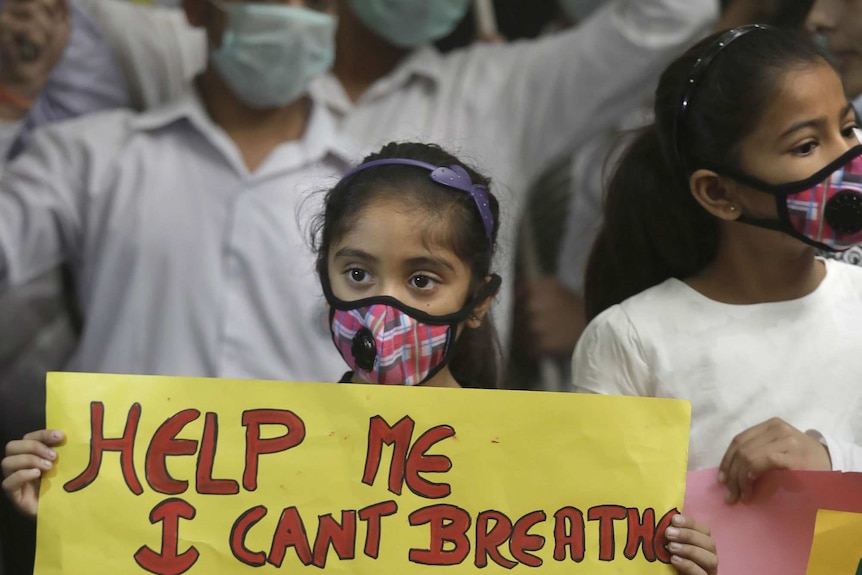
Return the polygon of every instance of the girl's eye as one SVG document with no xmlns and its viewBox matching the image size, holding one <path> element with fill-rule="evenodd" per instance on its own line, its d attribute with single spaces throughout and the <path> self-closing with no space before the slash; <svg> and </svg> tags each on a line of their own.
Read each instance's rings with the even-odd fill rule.
<svg viewBox="0 0 862 575">
<path fill-rule="evenodd" d="M 438 282 L 432 278 L 428 276 L 424 275 L 416 275 L 410 278 L 410 284 L 415 288 L 421 290 L 426 290 L 431 289 L 436 286 Z"/>
<path fill-rule="evenodd" d="M 369 279 L 369 274 L 364 270 L 357 268 L 351 268 L 347 273 L 349 280 L 356 283 L 363 283 Z"/>
<path fill-rule="evenodd" d="M 861 134 L 859 128 L 856 124 L 848 126 L 842 130 L 842 134 L 844 138 L 851 139 L 859 139 Z"/>
<path fill-rule="evenodd" d="M 791 151 L 798 156 L 806 156 L 811 154 L 817 146 L 817 143 L 813 141 L 802 144 Z"/>
</svg>

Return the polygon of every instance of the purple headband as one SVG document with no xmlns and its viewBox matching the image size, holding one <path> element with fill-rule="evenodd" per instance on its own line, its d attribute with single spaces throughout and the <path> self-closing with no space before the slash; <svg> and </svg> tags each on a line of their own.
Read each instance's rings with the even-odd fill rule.
<svg viewBox="0 0 862 575">
<path fill-rule="evenodd" d="M 360 165 L 348 172 L 341 180 L 343 182 L 360 172 L 373 167 L 392 165 L 401 165 L 412 166 L 428 170 L 432 180 L 441 185 L 463 191 L 469 194 L 477 206 L 489 243 L 493 244 L 494 221 L 490 208 L 487 186 L 473 183 L 468 173 L 462 166 L 454 165 L 447 167 L 440 167 L 421 161 L 399 158 L 374 160 Z"/>
</svg>

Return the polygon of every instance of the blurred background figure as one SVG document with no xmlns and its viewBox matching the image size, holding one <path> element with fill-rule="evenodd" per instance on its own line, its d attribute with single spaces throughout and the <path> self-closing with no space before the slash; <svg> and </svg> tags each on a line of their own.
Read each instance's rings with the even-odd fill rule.
<svg viewBox="0 0 862 575">
<path fill-rule="evenodd" d="M 0 147 L 3 157 L 0 168 L 28 148 L 35 129 L 96 112 L 128 107 L 140 109 L 164 103 L 187 89 L 189 79 L 202 68 L 205 58 L 204 33 L 189 26 L 181 9 L 161 10 L 112 1 L 88 0 L 0 0 Z M 0 440 L 19 436 L 22 431 L 39 427 L 43 416 L 44 372 L 61 368 L 74 350 L 82 325 L 69 269 L 63 266 L 50 270 L 25 285 L 0 293 L 0 424 Z M 147 37 L 159 26 L 176 30 L 176 41 L 162 41 L 157 48 L 165 54 L 156 61 L 175 62 L 194 59 L 182 71 L 151 70 L 152 81 L 139 81 L 114 48 L 125 44 L 112 44 L 103 24 L 118 16 L 126 16 L 125 41 Z M 136 47 L 119 54 L 144 51 Z M 141 25 L 130 26 L 132 19 Z"/>
<path fill-rule="evenodd" d="M 179 8 L 182 4 L 182 0 L 129 0 L 132 2 L 137 4 L 153 6 L 159 6 L 173 8 Z"/>
<path fill-rule="evenodd" d="M 22 292 L 6 292 L 0 305 L 4 372 L 0 378 L 0 419 L 4 441 L 44 425 L 44 371 L 64 367 L 86 371 L 118 371 L 204 375 L 265 368 L 267 360 L 231 355 L 231 336 L 206 335 L 201 321 L 229 329 L 237 346 L 265 353 L 266 344 L 244 346 L 240 340 L 260 334 L 231 324 L 266 315 L 270 322 L 288 321 L 307 308 L 283 303 L 282 292 L 312 293 L 318 285 L 309 262 L 306 276 L 287 261 L 305 246 L 305 235 L 296 227 L 294 207 L 302 200 L 306 181 L 321 181 L 346 169 L 349 160 L 339 155 L 325 109 L 311 104 L 305 93 L 310 78 L 325 71 L 335 53 L 333 14 L 306 14 L 303 1 L 283 2 L 277 20 L 269 10 L 266 21 L 301 35 L 303 22 L 311 22 L 306 34 L 319 41 L 322 58 L 276 43 L 278 60 L 291 74 L 271 74 L 266 62 L 256 62 L 263 74 L 229 75 L 234 53 L 218 49 L 223 32 L 248 19 L 230 18 L 206 0 L 188 0 L 188 23 L 176 26 L 179 11 L 106 0 L 85 5 L 122 70 L 109 84 L 129 88 L 130 105 L 143 108 L 180 95 L 173 103 L 139 116 L 126 109 L 83 117 L 86 113 L 125 104 L 120 100 L 65 111 L 78 118 L 49 117 L 1 175 L 0 288 L 23 284 L 65 260 L 75 269 L 76 299 L 85 310 L 82 332 L 69 317 L 64 290 L 47 289 L 37 281 Z M 73 61 L 57 56 L 70 25 L 57 5 L 31 0 L 0 21 L 4 62 L 20 63 L 21 74 L 8 74 L 8 98 L 20 117 L 0 126 L 14 136 L 4 139 L 3 157 L 24 131 L 35 102 L 50 95 L 57 78 L 86 76 L 90 60 Z M 14 522 L 6 512 L 0 518 L 7 570 L 27 574 L 32 568 L 33 526 Z M 276 366 L 269 379 L 284 378 L 325 379 L 324 374 L 302 378 L 301 369 L 322 370 L 327 362 L 305 349 L 304 341 L 317 341 L 336 364 L 339 360 L 328 338 L 306 334 L 299 342 L 277 350 L 298 355 L 288 366 Z M 262 295 L 245 282 L 254 282 L 255 268 L 267 277 L 277 276 L 279 313 L 259 314 L 249 311 Z M 201 67 L 183 65 L 183 47 L 208 36 L 214 49 L 196 48 L 220 61 L 203 72 L 195 90 L 189 80 Z M 127 50 L 115 50 L 119 38 L 106 16 L 125 16 L 126 40 L 145 39 Z M 253 3 L 234 1 L 230 11 L 255 18 Z M 146 36 L 158 30 L 177 41 L 151 42 Z M 204 280 L 208 248 L 217 277 Z M 280 332 L 291 334 L 306 332 L 310 319 Z M 265 250 L 256 247 L 268 230 L 277 236 Z M 57 97 L 87 94 L 87 83 Z M 154 81 L 127 82 L 136 74 L 152 74 Z M 228 212 L 241 212 L 229 226 L 221 225 Z M 230 299 L 232 313 L 220 313 L 220 303 Z M 275 163 L 261 172 L 261 162 L 272 154 Z M 271 274 L 267 257 L 283 263 Z M 85 48 L 102 50 L 106 44 L 92 41 Z M 237 274 L 239 259 L 253 267 Z M 295 282 L 307 276 L 308 287 L 291 287 Z M 189 35 L 190 23 L 203 29 Z M 154 350 L 173 336 L 176 342 Z M 206 303 L 205 292 L 219 293 Z M 72 43 L 82 30 L 72 29 Z M 158 299 L 142 305 L 141 297 Z M 136 66 L 137 62 L 164 66 Z"/>
<path fill-rule="evenodd" d="M 718 30 L 729 29 L 752 23 L 761 23 L 789 29 L 801 29 L 804 25 L 815 0 L 721 0 L 723 16 L 717 27 Z"/>
<path fill-rule="evenodd" d="M 630 110 L 622 112 L 616 126 L 580 144 L 572 155 L 564 157 L 533 183 L 519 226 L 515 314 L 508 373 L 510 387 L 556 391 L 565 390 L 572 352 L 586 324 L 583 299 L 583 269 L 600 220 L 604 176 L 610 162 L 609 157 L 627 130 L 634 130 L 648 120 L 646 108 L 642 110 L 639 103 L 649 99 L 654 82 L 648 82 L 634 90 L 634 102 Z M 557 0 L 541 33 L 552 34 L 580 25 L 608 2 L 604 0 Z M 702 34 L 710 29 L 705 25 Z"/>
<path fill-rule="evenodd" d="M 862 108 L 862 0 L 816 0 L 807 4 L 813 4 L 806 23 L 807 27 L 830 53 L 837 68 L 842 77 L 848 97 L 853 101 L 858 114 Z M 856 265 L 862 265 L 862 247 L 854 246 L 848 250 L 837 254 L 825 253 L 821 255 Z"/>
<path fill-rule="evenodd" d="M 0 0 L 0 147 L 6 160 L 17 157 L 28 147 L 35 129 L 97 112 L 121 108 L 141 110 L 158 106 L 186 92 L 191 78 L 203 69 L 206 59 L 205 34 L 189 25 L 182 10 L 131 4 L 124 1 L 78 0 Z M 74 349 L 83 321 L 75 301 L 72 278 L 67 267 L 59 267 L 20 287 L 0 293 L 0 373 L 0 406 L 4 407 L 0 423 L 0 439 L 17 437 L 42 419 L 44 372 L 62 368 Z M 166 7 L 177 2 L 156 2 Z M 160 41 L 151 40 L 156 31 Z M 124 25 L 122 35 L 116 24 Z"/>
<path fill-rule="evenodd" d="M 809 14 L 806 24 L 808 29 L 814 33 L 831 54 L 844 82 L 848 95 L 855 103 L 858 112 L 862 103 L 862 0 L 816 0 Z"/>
<path fill-rule="evenodd" d="M 64 0 L 1 0 L 0 5 L 0 149 L 7 151 L 0 162 L 0 172 L 6 160 L 16 157 L 29 145 L 33 131 L 39 127 L 90 113 L 129 105 L 129 99 L 119 68 L 98 25 L 77 2 L 68 3 Z M 17 289 L 0 294 L 0 437 L 2 443 L 40 425 L 44 420 L 44 375 L 47 370 L 61 368 L 75 348 L 80 327 L 80 316 L 74 301 L 71 275 L 66 267 L 58 267 Z M 9 573 L 25 572 L 29 565 L 28 553 L 8 553 L 4 562 L 2 548 L 27 549 L 31 545 L 28 526 L 14 523 L 6 501 L 0 503 L 0 572 L 6 562 Z"/>
<path fill-rule="evenodd" d="M 89 113 L 128 105 L 128 97 L 113 55 L 98 26 L 86 12 L 76 4 L 67 4 L 66 0 L 1 0 L 0 5 L 0 120 L 3 124 L 0 137 L 14 139 L 14 143 L 5 145 L 13 158 L 25 147 L 33 130 L 40 126 Z"/>
</svg>

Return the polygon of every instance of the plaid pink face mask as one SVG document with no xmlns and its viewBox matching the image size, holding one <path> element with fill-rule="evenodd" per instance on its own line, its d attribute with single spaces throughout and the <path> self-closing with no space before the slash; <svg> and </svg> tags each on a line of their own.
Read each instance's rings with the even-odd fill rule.
<svg viewBox="0 0 862 575">
<path fill-rule="evenodd" d="M 747 185 L 774 195 L 776 199 L 779 221 L 765 220 L 742 216 L 738 221 L 761 227 L 781 231 L 825 251 L 843 251 L 862 242 L 862 146 L 857 146 L 806 180 L 778 185 L 770 185 L 748 176 L 732 176 Z"/>
<path fill-rule="evenodd" d="M 377 296 L 350 302 L 339 299 L 333 294 L 327 277 L 322 277 L 323 290 L 330 307 L 330 326 L 334 344 L 349 367 L 366 382 L 380 384 L 413 386 L 425 383 L 447 365 L 457 337 L 458 326 L 466 320 L 477 306 L 497 292 L 501 283 L 500 276 L 492 275 L 490 279 L 466 305 L 455 313 L 439 316 L 434 316 L 408 306 L 390 296 Z"/>
<path fill-rule="evenodd" d="M 429 379 L 445 365 L 457 324 L 434 325 L 418 321 L 407 313 L 390 305 L 375 304 L 349 310 L 335 310 L 331 317 L 331 328 L 334 343 L 349 366 L 365 381 L 389 385 L 417 385 Z"/>
</svg>

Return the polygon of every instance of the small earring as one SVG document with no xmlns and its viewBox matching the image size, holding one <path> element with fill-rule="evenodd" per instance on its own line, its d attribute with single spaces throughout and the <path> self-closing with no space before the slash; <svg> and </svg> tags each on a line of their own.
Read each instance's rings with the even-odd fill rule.
<svg viewBox="0 0 862 575">
<path fill-rule="evenodd" d="M 737 209 L 737 207 L 732 205 L 729 208 L 730 211 L 735 212 Z"/>
<path fill-rule="evenodd" d="M 476 314 L 472 314 L 470 317 L 471 320 L 474 321 L 478 321 L 479 319 Z"/>
</svg>

